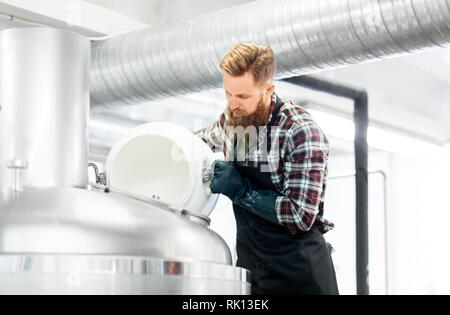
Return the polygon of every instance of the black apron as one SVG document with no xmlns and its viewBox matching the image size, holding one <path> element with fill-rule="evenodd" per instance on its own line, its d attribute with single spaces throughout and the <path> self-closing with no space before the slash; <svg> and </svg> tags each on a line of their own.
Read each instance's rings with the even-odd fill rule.
<svg viewBox="0 0 450 315">
<path fill-rule="evenodd" d="M 237 226 L 237 240 L 236 247 L 238 259 L 237 266 L 250 270 L 252 274 L 252 295 L 273 295 L 286 294 L 317 295 L 322 294 L 335 295 L 339 294 L 337 285 L 335 272 L 329 248 L 322 234 L 315 225 L 307 232 L 299 232 L 295 235 L 290 234 L 288 230 L 282 226 L 263 219 L 234 203 L 233 205 Z M 264 189 L 269 189 L 277 191 L 270 178 L 270 173 L 263 173 L 256 168 L 239 165 L 236 161 L 234 165 L 242 176 L 247 178 L 255 185 Z M 272 116 L 274 120 L 279 110 L 279 103 Z M 270 134 L 270 128 L 268 128 L 268 137 Z"/>
</svg>

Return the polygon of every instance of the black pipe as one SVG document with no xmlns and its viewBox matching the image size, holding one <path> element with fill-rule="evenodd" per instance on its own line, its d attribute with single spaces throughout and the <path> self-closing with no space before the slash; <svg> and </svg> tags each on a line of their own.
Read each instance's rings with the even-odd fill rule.
<svg viewBox="0 0 450 315">
<path fill-rule="evenodd" d="M 367 135 L 369 119 L 368 118 L 368 95 L 365 90 L 357 89 L 310 76 L 299 76 L 282 80 L 284 81 L 314 90 L 328 93 L 336 96 L 348 98 L 354 100 L 354 107 L 355 139 L 354 145 L 355 149 L 356 193 L 356 268 L 357 290 L 358 295 L 369 295 L 368 274 L 368 148 Z"/>
</svg>

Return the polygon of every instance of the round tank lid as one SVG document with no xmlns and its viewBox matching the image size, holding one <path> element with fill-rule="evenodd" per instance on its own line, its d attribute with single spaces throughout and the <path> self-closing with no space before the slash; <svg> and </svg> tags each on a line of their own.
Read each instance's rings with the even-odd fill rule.
<svg viewBox="0 0 450 315">
<path fill-rule="evenodd" d="M 126 134 L 116 143 L 108 156 L 105 167 L 107 185 L 140 196 L 151 199 L 199 214 L 209 216 L 217 201 L 218 195 L 211 194 L 209 183 L 204 181 L 204 171 L 211 166 L 214 160 L 214 154 L 203 141 L 186 128 L 175 124 L 163 122 L 152 122 L 138 127 Z"/>
</svg>

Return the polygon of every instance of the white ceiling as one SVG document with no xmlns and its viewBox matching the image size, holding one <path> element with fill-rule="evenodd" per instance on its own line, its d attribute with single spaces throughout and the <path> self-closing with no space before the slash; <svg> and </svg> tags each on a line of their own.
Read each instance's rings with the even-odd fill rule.
<svg viewBox="0 0 450 315">
<path fill-rule="evenodd" d="M 120 0 L 88 0 L 88 2 L 100 5 L 112 9 L 116 10 L 128 16 L 150 25 L 158 25 L 176 22 L 182 20 L 191 19 L 208 12 L 252 1 L 246 0 L 130 0 L 126 1 Z"/>
</svg>

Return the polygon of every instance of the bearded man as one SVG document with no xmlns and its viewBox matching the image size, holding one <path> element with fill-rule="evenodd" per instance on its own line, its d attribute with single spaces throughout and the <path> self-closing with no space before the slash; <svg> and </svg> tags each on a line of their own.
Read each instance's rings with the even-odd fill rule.
<svg viewBox="0 0 450 315">
<path fill-rule="evenodd" d="M 196 133 L 201 138 L 215 151 L 223 151 L 226 161 L 216 161 L 213 170 L 214 175 L 210 186 L 213 193 L 223 194 L 232 200 L 237 226 L 236 248 L 238 257 L 237 266 L 250 270 L 252 274 L 252 294 L 261 295 L 286 294 L 338 294 L 336 277 L 329 247 L 322 235 L 334 228 L 334 224 L 324 218 L 324 200 L 328 167 L 329 143 L 325 135 L 306 110 L 290 101 L 280 98 L 275 92 L 274 76 L 276 69 L 275 55 L 270 48 L 252 43 L 240 43 L 231 49 L 222 59 L 223 81 L 227 102 L 227 109 L 213 125 Z"/>
</svg>

